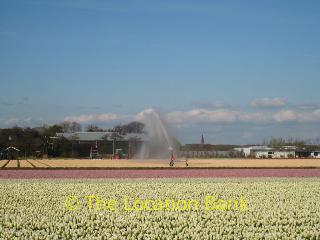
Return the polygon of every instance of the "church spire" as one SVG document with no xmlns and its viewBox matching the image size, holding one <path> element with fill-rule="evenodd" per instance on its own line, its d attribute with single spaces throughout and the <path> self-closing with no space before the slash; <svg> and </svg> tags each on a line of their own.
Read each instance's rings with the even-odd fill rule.
<svg viewBox="0 0 320 240">
<path fill-rule="evenodd" d="M 203 134 L 202 133 L 201 140 L 201 145 L 204 145 L 205 143 Z"/>
</svg>

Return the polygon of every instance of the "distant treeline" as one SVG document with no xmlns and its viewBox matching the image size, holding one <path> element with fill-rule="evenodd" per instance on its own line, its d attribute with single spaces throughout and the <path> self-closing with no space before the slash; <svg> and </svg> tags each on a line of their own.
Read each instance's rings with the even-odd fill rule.
<svg viewBox="0 0 320 240">
<path fill-rule="evenodd" d="M 273 137 L 269 140 L 265 140 L 260 144 L 240 145 L 222 144 L 187 144 L 181 147 L 182 152 L 183 151 L 230 151 L 238 147 L 249 147 L 255 145 L 267 146 L 273 148 L 281 148 L 285 147 L 292 146 L 296 147 L 300 149 L 312 150 L 316 149 L 320 149 L 320 139 L 308 140 L 301 140 L 290 138 L 287 139 L 283 138 L 279 138 Z"/>
<path fill-rule="evenodd" d="M 238 145 L 219 144 L 218 144 L 187 144 L 183 146 L 181 146 L 181 151 L 230 151 L 234 149 L 236 147 L 238 147 Z"/>
<path fill-rule="evenodd" d="M 144 125 L 139 122 L 132 122 L 125 125 L 119 125 L 109 129 L 104 129 L 94 125 L 85 126 L 84 130 L 78 122 L 63 122 L 62 123 L 49 126 L 44 126 L 32 128 L 28 127 L 24 127 L 24 128 L 16 126 L 9 128 L 0 129 L 0 152 L 9 147 L 14 147 L 20 150 L 19 155 L 22 157 L 29 157 L 41 154 L 46 154 L 53 157 L 77 157 L 87 155 L 90 147 L 76 143 L 65 138 L 59 139 L 58 143 L 54 147 L 52 144 L 52 137 L 56 137 L 56 133 L 66 132 L 64 133 L 69 133 L 81 131 L 88 132 L 116 132 L 120 134 L 133 133 L 144 133 Z M 280 148 L 286 146 L 294 146 L 308 150 L 320 149 L 320 139 L 306 141 L 294 139 L 272 138 L 259 145 L 263 145 L 275 148 Z M 239 145 L 199 144 L 189 144 L 181 146 L 178 140 L 176 141 L 181 151 L 230 151 L 236 147 L 240 147 Z M 111 143 L 105 142 L 102 147 L 107 150 L 113 147 Z M 124 147 L 126 146 L 120 146 L 123 143 L 119 143 L 118 148 Z"/>
<path fill-rule="evenodd" d="M 142 133 L 144 126 L 141 122 L 132 122 L 128 124 L 115 126 L 114 128 L 108 129 L 104 129 L 94 125 L 89 125 L 83 130 L 80 124 L 76 122 L 64 122 L 62 123 L 49 126 L 44 126 L 32 128 L 28 127 L 20 127 L 16 126 L 9 128 L 0 129 L 0 152 L 9 147 L 14 147 L 20 150 L 19 155 L 23 157 L 29 157 L 41 154 L 47 154 L 57 158 L 58 156 L 65 157 L 70 157 L 83 154 L 82 151 L 88 152 L 87 147 L 85 150 L 79 146 L 74 146 L 74 143 L 66 139 L 59 139 L 59 143 L 54 149 L 50 147 L 51 137 L 55 137 L 57 133 L 66 132 L 64 133 L 69 133 L 81 131 L 90 132 L 104 132 L 108 131 L 115 132 L 122 134 L 131 133 Z"/>
</svg>

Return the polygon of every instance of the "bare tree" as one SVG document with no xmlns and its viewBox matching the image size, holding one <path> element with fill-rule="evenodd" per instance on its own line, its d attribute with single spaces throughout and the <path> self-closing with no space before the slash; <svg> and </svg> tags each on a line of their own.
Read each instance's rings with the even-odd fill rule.
<svg viewBox="0 0 320 240">
<path fill-rule="evenodd" d="M 60 124 L 62 128 L 62 131 L 66 133 L 71 133 L 79 131 L 81 131 L 81 125 L 79 123 L 75 122 L 73 122 L 65 121 Z"/>
<path fill-rule="evenodd" d="M 105 130 L 95 125 L 91 124 L 92 125 L 87 126 L 86 131 L 89 132 L 104 132 Z"/>
</svg>

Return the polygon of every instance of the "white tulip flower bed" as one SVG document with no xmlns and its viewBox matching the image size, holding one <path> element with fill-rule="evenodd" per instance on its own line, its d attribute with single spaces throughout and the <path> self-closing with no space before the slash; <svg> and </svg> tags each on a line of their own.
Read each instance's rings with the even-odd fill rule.
<svg viewBox="0 0 320 240">
<path fill-rule="evenodd" d="M 234 178 L 228 179 L 118 179 L 44 180 L 40 179 L 0 180 L 0 239 L 124 239 L 256 239 L 320 239 L 320 179 L 315 178 L 301 179 L 254 178 L 238 179 Z M 199 208 L 186 209 L 165 209 L 133 210 L 134 199 L 149 200 L 150 207 L 154 207 L 156 201 L 174 200 L 199 200 Z M 206 209 L 205 200 L 206 196 L 214 196 L 218 199 L 237 199 L 241 195 L 247 202 L 247 210 L 231 209 L 210 210 Z M 112 200 L 119 205 L 114 208 L 96 208 L 94 204 L 89 209 L 87 196 L 97 196 L 101 199 L 105 199 L 108 207 L 108 201 Z M 124 197 L 128 197 L 131 210 L 124 209 Z M 77 201 L 69 205 L 68 196 L 74 196 Z"/>
</svg>

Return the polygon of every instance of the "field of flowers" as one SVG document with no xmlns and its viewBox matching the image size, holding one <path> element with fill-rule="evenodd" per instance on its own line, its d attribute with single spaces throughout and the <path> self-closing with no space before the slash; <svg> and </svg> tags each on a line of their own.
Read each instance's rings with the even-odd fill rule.
<svg viewBox="0 0 320 240">
<path fill-rule="evenodd" d="M 254 178 L 239 179 L 230 179 L 88 179 L 70 180 L 62 179 L 40 180 L 36 179 L 0 180 L 0 239 L 173 239 L 320 239 L 320 182 L 319 178 L 300 179 L 296 178 L 285 179 L 269 178 Z M 186 209 L 182 208 L 152 209 L 133 208 L 136 199 L 142 202 L 148 198 L 153 208 L 156 201 L 195 200 L 199 201 L 199 208 Z M 239 199 L 239 195 L 246 200 L 247 209 L 227 208 L 207 209 L 205 200 L 207 196 L 214 196 L 223 202 L 232 199 Z M 99 198 L 100 203 L 93 201 L 93 205 L 88 204 L 88 196 Z M 129 199 L 128 205 L 131 210 L 126 209 L 124 199 Z"/>
</svg>

